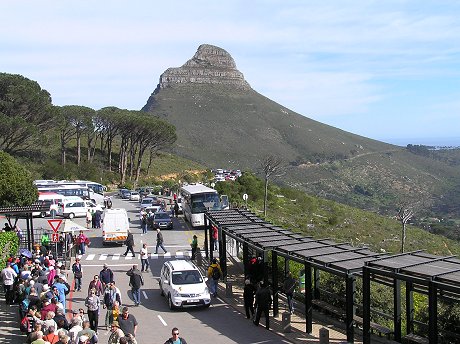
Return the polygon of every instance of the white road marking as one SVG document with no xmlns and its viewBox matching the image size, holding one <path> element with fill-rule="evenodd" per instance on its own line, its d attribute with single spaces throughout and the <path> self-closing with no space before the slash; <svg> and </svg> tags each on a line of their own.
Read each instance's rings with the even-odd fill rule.
<svg viewBox="0 0 460 344">
<path fill-rule="evenodd" d="M 112 258 L 112 260 L 119 260 L 120 259 L 120 255 L 122 254 L 114 254 Z"/>
<path fill-rule="evenodd" d="M 169 252 L 168 252 L 164 254 L 164 257 L 171 257 L 171 253 Z"/>
<path fill-rule="evenodd" d="M 164 320 L 159 314 L 158 316 L 159 320 L 161 321 L 164 326 L 168 326 L 166 322 Z"/>
<path fill-rule="evenodd" d="M 127 263 L 125 264 L 109 264 L 109 267 L 126 266 L 132 267 L 133 266 L 132 262 L 131 264 Z M 95 264 L 82 264 L 83 267 L 90 267 L 99 266 L 101 265 Z"/>
<path fill-rule="evenodd" d="M 86 258 L 86 260 L 93 260 L 95 258 L 95 254 L 89 254 Z"/>
<path fill-rule="evenodd" d="M 99 260 L 107 260 L 108 255 L 106 254 L 101 254 L 99 258 Z"/>
<path fill-rule="evenodd" d="M 133 258 L 133 256 L 129 255 L 128 257 L 128 254 L 125 258 L 125 260 L 132 260 Z"/>
<path fill-rule="evenodd" d="M 145 291 L 142 291 L 142 293 L 145 299 L 148 299 L 147 295 Z"/>
</svg>

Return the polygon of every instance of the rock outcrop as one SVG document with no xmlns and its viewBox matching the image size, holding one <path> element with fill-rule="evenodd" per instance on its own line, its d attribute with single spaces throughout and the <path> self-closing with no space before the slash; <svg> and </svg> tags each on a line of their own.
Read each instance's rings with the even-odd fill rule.
<svg viewBox="0 0 460 344">
<path fill-rule="evenodd" d="M 235 62 L 229 53 L 223 49 L 212 45 L 202 44 L 198 49 L 194 56 L 182 66 L 177 68 L 168 68 L 160 77 L 158 88 L 162 88 L 173 87 L 179 84 L 222 84 L 231 85 L 241 89 L 250 89 L 250 85 L 245 81 L 244 76 L 236 67 Z"/>
</svg>

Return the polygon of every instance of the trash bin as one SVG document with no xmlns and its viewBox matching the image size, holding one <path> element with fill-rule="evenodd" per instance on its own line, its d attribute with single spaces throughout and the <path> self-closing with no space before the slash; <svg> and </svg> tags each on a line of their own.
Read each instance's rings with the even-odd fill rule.
<svg viewBox="0 0 460 344">
<path fill-rule="evenodd" d="M 233 296 L 232 285 L 233 285 L 232 281 L 226 281 L 226 297 L 231 297 Z"/>
<path fill-rule="evenodd" d="M 290 333 L 291 331 L 291 313 L 289 312 L 286 312 L 282 313 L 282 325 L 283 333 Z"/>
<path fill-rule="evenodd" d="M 200 248 L 198 247 L 196 251 L 196 262 L 198 266 L 202 266 L 203 260 L 202 262 L 202 257 Z"/>
<path fill-rule="evenodd" d="M 323 327 L 319 331 L 319 343 L 322 344 L 329 344 L 329 331 L 328 329 Z"/>
</svg>

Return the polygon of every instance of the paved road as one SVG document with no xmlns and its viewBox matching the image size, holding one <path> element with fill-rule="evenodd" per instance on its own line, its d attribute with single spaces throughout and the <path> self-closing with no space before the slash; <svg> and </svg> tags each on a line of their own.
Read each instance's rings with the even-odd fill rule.
<svg viewBox="0 0 460 344">
<path fill-rule="evenodd" d="M 117 285 L 122 291 L 123 304 L 130 307 L 130 311 L 137 319 L 140 325 L 137 334 L 138 343 L 163 343 L 170 336 L 172 327 L 178 327 L 182 336 L 190 343 L 214 342 L 223 343 L 282 343 L 286 341 L 274 333 L 266 330 L 263 326 L 256 327 L 241 314 L 218 298 L 213 300 L 211 307 L 207 309 L 191 309 L 170 311 L 164 298 L 160 296 L 158 281 L 159 273 L 162 265 L 165 260 L 188 257 L 190 253 L 190 242 L 194 233 L 182 219 L 174 219 L 174 230 L 163 231 L 167 254 L 152 255 L 150 262 L 151 271 L 144 273 L 145 284 L 141 291 L 141 303 L 140 307 L 134 307 L 128 282 L 127 270 L 135 263 L 141 264 L 138 257 L 124 257 L 125 246 L 102 247 L 101 230 L 93 230 L 88 233 L 91 239 L 91 245 L 87 252 L 82 258 L 84 272 L 82 292 L 72 292 L 69 296 L 71 302 L 67 303 L 73 309 L 83 307 L 88 285 L 93 275 L 98 274 L 103 264 L 107 263 L 114 272 Z M 146 242 L 151 252 L 155 250 L 156 235 L 155 231 L 149 231 L 146 235 L 142 235 L 138 215 L 138 202 L 131 202 L 114 198 L 114 207 L 124 207 L 128 211 L 136 244 L 135 250 L 139 250 L 142 243 Z M 102 326 L 99 331 L 100 342 L 105 343 L 110 333 Z M 34 219 L 34 227 L 47 226 L 46 220 Z M 105 310 L 101 310 L 99 325 L 104 325 Z M 202 245 L 203 232 L 196 232 L 200 239 L 198 244 Z M 83 224 L 85 219 L 73 219 L 78 223 Z M 72 283 L 71 277 L 68 283 Z"/>
</svg>

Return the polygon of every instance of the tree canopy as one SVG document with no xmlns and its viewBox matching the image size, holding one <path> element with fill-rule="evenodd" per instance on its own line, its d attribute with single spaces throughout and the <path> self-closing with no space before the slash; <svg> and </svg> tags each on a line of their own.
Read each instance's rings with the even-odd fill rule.
<svg viewBox="0 0 460 344">
<path fill-rule="evenodd" d="M 17 206 L 23 206 L 32 204 L 38 197 L 38 193 L 36 188 L 33 184 L 32 178 L 28 171 L 11 156 L 7 153 L 0 151 L 0 207 Z"/>
<path fill-rule="evenodd" d="M 51 95 L 45 90 L 41 89 L 40 85 L 36 82 L 19 75 L 0 73 L 0 149 L 10 153 L 16 153 L 26 151 L 41 145 L 41 141 L 45 140 L 44 133 L 50 128 L 50 124 L 54 118 L 55 110 L 51 102 Z"/>
</svg>

